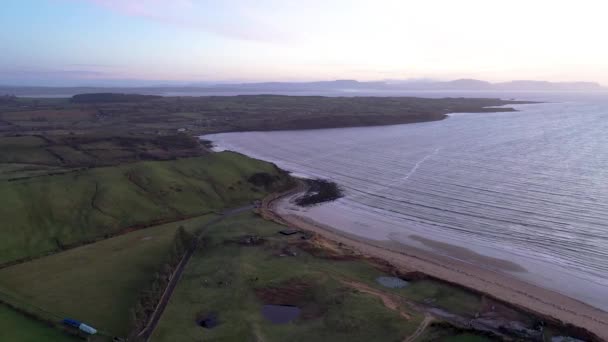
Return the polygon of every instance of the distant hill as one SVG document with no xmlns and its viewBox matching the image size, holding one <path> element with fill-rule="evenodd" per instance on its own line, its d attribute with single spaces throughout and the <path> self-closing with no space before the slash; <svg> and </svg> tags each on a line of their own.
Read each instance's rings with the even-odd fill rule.
<svg viewBox="0 0 608 342">
<path fill-rule="evenodd" d="M 485 81 L 473 79 L 459 79 L 451 81 L 430 81 L 426 80 L 402 81 L 384 81 L 362 82 L 354 80 L 343 80 L 312 82 L 280 82 L 258 83 L 234 84 L 217 85 L 211 88 L 220 89 L 248 89 L 293 91 L 302 90 L 385 90 L 389 91 L 404 90 L 464 90 L 513 91 L 527 91 L 531 90 L 538 91 L 571 91 L 608 90 L 597 83 L 591 82 L 556 82 L 521 80 L 499 83 L 492 83 Z"/>
<path fill-rule="evenodd" d="M 76 103 L 102 103 L 125 102 L 138 102 L 157 99 L 161 98 L 161 96 L 149 95 L 132 94 L 112 93 L 87 93 L 83 94 L 77 94 L 72 97 L 71 102 Z"/>
<path fill-rule="evenodd" d="M 354 80 L 339 80 L 308 82 L 272 82 L 250 83 L 220 84 L 203 84 L 199 83 L 183 86 L 125 87 L 22 87 L 0 86 L 0 95 L 33 96 L 41 97 L 46 96 L 71 96 L 77 94 L 110 93 L 157 95 L 164 95 L 183 96 L 201 94 L 213 95 L 242 94 L 263 94 L 300 93 L 325 95 L 329 93 L 336 95 L 342 93 L 354 95 L 358 92 L 369 92 L 430 91 L 572 91 L 608 91 L 608 89 L 595 82 L 556 82 L 525 80 L 520 80 L 498 83 L 492 83 L 485 81 L 473 79 L 460 79 L 449 81 L 436 81 L 425 79 L 417 80 L 402 80 L 370 81 L 362 82 Z"/>
</svg>

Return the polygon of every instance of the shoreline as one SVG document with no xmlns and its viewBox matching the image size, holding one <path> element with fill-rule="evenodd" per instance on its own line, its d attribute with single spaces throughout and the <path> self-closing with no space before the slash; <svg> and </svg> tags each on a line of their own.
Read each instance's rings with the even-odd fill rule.
<svg viewBox="0 0 608 342">
<path fill-rule="evenodd" d="M 382 259 L 407 272 L 420 272 L 447 282 L 459 285 L 490 296 L 548 319 L 584 329 L 603 340 L 608 340 L 608 313 L 562 294 L 522 281 L 511 276 L 410 246 L 400 248 L 390 241 L 378 241 L 351 235 L 337 229 L 298 215 L 286 212 L 285 207 L 304 189 L 300 186 L 293 190 L 276 196 L 264 202 L 262 210 L 273 219 L 277 219 L 295 227 L 320 234 L 324 238 L 343 244 L 366 256 Z"/>
</svg>

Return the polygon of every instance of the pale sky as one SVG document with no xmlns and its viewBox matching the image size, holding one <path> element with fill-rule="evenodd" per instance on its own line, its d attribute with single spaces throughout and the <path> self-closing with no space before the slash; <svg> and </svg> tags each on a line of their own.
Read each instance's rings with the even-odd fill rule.
<svg viewBox="0 0 608 342">
<path fill-rule="evenodd" d="M 595 81 L 608 85 L 608 0 L 512 0 L 508 1 L 486 0 L 219 0 L 3 0 L 0 12 L 0 84 L 94 84 L 109 80 L 196 81 L 295 81 L 345 79 L 371 80 L 421 78 L 443 79 L 473 78 L 495 81 L 530 79 L 557 81 Z"/>
</svg>

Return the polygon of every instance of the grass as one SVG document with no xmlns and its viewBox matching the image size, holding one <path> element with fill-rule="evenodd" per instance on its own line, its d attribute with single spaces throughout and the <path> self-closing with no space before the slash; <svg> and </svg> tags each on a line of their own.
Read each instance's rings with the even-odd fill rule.
<svg viewBox="0 0 608 342">
<path fill-rule="evenodd" d="M 272 164 L 252 159 L 235 153 L 226 152 L 172 161 L 142 162 L 85 170 L 67 174 L 47 176 L 12 182 L 0 182 L 0 216 L 6 224 L 0 229 L 0 264 L 59 251 L 66 247 L 110 236 L 128 228 L 146 226 L 194 216 L 245 204 L 266 194 L 266 188 L 255 186 L 247 181 L 250 176 L 259 172 L 264 172 L 280 178 L 278 184 L 287 180 Z"/>
<path fill-rule="evenodd" d="M 0 290 L 27 303 L 51 312 L 60 317 L 69 317 L 84 321 L 100 330 L 119 336 L 125 336 L 129 328 L 129 312 L 142 289 L 146 289 L 153 275 L 166 260 L 177 228 L 182 225 L 188 232 L 197 230 L 216 215 L 208 215 L 184 221 L 162 225 L 112 238 L 33 261 L 17 265 L 0 270 Z"/>
<path fill-rule="evenodd" d="M 51 166 L 58 166 L 60 161 L 50 152 L 46 149 L 47 143 L 43 138 L 36 136 L 17 136 L 15 137 L 0 137 L 0 151 L 3 151 L 0 155 L 0 166 L 8 164 L 28 164 L 33 166 L 36 165 L 40 169 Z M 3 170 L 0 167 L 0 175 L 4 174 Z"/>
<path fill-rule="evenodd" d="M 77 339 L 67 335 L 58 330 L 39 321 L 34 320 L 23 315 L 17 312 L 5 305 L 0 305 L 0 341 L 29 342 L 37 342 L 41 341 L 56 342 L 60 342 L 77 341 Z"/>
<path fill-rule="evenodd" d="M 429 300 L 435 305 L 457 314 L 464 315 L 470 315 L 480 311 L 481 307 L 481 296 L 460 288 L 453 286 L 434 280 L 420 280 L 411 283 L 408 287 L 394 291 L 414 300 L 421 302 Z"/>
<path fill-rule="evenodd" d="M 381 336 L 387 341 L 399 341 L 413 332 L 422 319 L 420 313 L 412 312 L 413 318 L 406 322 L 397 312 L 386 308 L 378 298 L 357 291 L 341 283 L 340 279 L 345 275 L 365 279 L 382 273 L 364 262 L 356 261 L 334 261 L 315 257 L 299 249 L 295 257 L 277 256 L 287 246 L 286 239 L 276 233 L 284 227 L 265 221 L 250 214 L 244 214 L 237 217 L 225 220 L 209 228 L 206 232 L 206 243 L 195 255 L 188 266 L 153 336 L 153 341 L 196 341 L 200 340 L 243 341 L 257 339 L 271 341 L 369 341 Z M 293 298 L 293 304 L 301 306 L 308 317 L 286 325 L 275 325 L 266 320 L 260 312 L 263 302 L 256 294 L 256 290 L 283 287 L 293 281 L 309 285 Z M 208 330 L 196 325 L 196 317 L 207 312 L 217 312 L 221 323 L 217 328 Z M 254 234 L 267 240 L 261 246 L 243 246 L 225 241 L 236 240 L 246 234 Z"/>
<path fill-rule="evenodd" d="M 485 337 L 477 335 L 466 333 L 465 333 L 458 335 L 454 336 L 450 336 L 443 339 L 443 341 L 448 342 L 482 342 L 491 341 L 491 340 Z"/>
<path fill-rule="evenodd" d="M 376 282 L 376 278 L 387 274 L 367 263 L 356 260 L 348 260 L 334 261 L 313 257 L 306 253 L 301 253 L 297 263 L 300 267 L 304 262 L 309 268 L 345 279 L 351 279 L 381 290 L 394 293 L 413 301 L 421 303 L 428 302 L 447 311 L 460 315 L 472 317 L 482 309 L 482 299 L 481 295 L 463 288 L 433 279 L 422 279 L 409 282 L 408 286 L 398 289 L 385 288 Z M 239 224 L 235 225 L 228 220 L 218 224 L 210 237 L 218 242 L 224 240 L 234 238 L 248 232 L 252 234 L 269 237 L 275 236 L 276 231 L 285 228 L 271 223 L 262 224 L 244 223 L 247 227 L 245 232 Z M 269 270 L 269 278 L 275 277 L 279 282 L 283 278 L 279 275 L 275 274 L 273 270 Z M 317 251 L 322 256 L 323 250 Z M 265 269 L 259 271 L 264 272 Z"/>
<path fill-rule="evenodd" d="M 39 137 L 35 136 L 22 136 L 18 137 L 0 137 L 0 145 L 4 149 L 24 148 L 39 147 L 45 146 L 46 144 L 45 140 Z"/>
</svg>

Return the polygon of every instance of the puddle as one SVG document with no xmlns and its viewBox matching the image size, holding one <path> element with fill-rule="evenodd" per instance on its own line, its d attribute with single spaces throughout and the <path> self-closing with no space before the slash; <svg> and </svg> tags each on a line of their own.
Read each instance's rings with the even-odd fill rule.
<svg viewBox="0 0 608 342">
<path fill-rule="evenodd" d="M 215 328 L 218 324 L 219 326 L 219 321 L 217 315 L 215 314 L 210 314 L 205 317 L 197 321 L 198 325 L 205 328 L 210 329 Z"/>
<path fill-rule="evenodd" d="M 409 284 L 408 282 L 402 279 L 395 277 L 389 277 L 384 276 L 376 278 L 377 283 L 385 287 L 392 288 L 402 288 L 408 286 Z"/>
<path fill-rule="evenodd" d="M 264 305 L 262 308 L 262 315 L 267 319 L 273 323 L 278 324 L 285 324 L 290 322 L 294 320 L 300 316 L 301 309 L 295 306 L 281 305 Z"/>
</svg>

